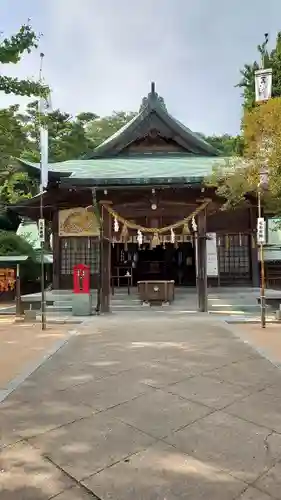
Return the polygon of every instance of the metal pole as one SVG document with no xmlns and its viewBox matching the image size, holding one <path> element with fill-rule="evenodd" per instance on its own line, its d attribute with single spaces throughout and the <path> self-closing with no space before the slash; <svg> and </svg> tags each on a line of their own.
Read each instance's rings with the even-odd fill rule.
<svg viewBox="0 0 281 500">
<path fill-rule="evenodd" d="M 44 238 L 40 238 L 40 254 L 41 276 L 40 284 L 41 288 L 41 326 L 42 330 L 46 330 L 46 311 L 45 288 L 45 279 L 44 258 L 44 254 L 45 232 L 45 223 L 44 226 Z M 44 219 L 43 198 L 43 185 L 40 186 L 40 219 L 42 220 Z M 39 80 L 40 84 L 42 81 L 42 74 L 44 54 L 40 52 L 40 61 Z M 40 162 L 41 180 L 41 184 L 42 184 L 42 170 L 43 166 L 42 161 L 42 145 L 40 142 Z M 41 115 L 40 117 L 41 109 L 39 105 L 38 121 L 39 119 L 39 128 L 41 125 Z M 42 140 L 40 131 L 40 141 Z"/>
<path fill-rule="evenodd" d="M 44 257 L 44 241 L 41 240 L 40 245 L 40 250 L 41 272 L 41 326 L 42 330 L 46 330 L 46 307 L 45 286 L 45 278 Z M 43 194 L 41 191 L 40 200 L 40 219 L 44 219 L 43 200 Z M 42 168 L 42 163 L 41 165 L 41 170 Z"/>
<path fill-rule="evenodd" d="M 261 268 L 260 277 L 260 295 L 261 317 L 261 327 L 265 329 L 266 323 L 266 313 L 265 292 L 265 276 L 264 255 L 264 246 L 262 241 L 260 244 L 260 264 Z M 261 187 L 259 184 L 258 191 L 258 217 L 260 218 L 262 217 L 261 202 Z"/>
<path fill-rule="evenodd" d="M 16 315 L 17 319 L 20 319 L 22 311 L 21 308 L 21 299 L 20 280 L 20 265 L 21 264 L 17 263 L 16 268 Z"/>
</svg>

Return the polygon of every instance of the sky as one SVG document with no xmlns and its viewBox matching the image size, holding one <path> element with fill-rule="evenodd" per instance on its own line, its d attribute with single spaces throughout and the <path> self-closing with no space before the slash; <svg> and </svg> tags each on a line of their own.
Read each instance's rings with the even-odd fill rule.
<svg viewBox="0 0 281 500">
<path fill-rule="evenodd" d="M 208 134 L 239 133 L 241 112 L 241 90 L 234 87 L 240 78 L 239 71 L 246 62 L 251 62 L 258 57 L 256 46 L 263 41 L 264 32 L 270 33 L 270 43 L 273 44 L 277 33 L 281 28 L 281 0 L 238 0 L 231 2 L 222 0 L 0 0 L 0 31 L 8 37 L 30 18 L 35 31 L 42 34 L 39 50 L 25 56 L 19 64 L 1 67 L 1 71 L 12 76 L 38 78 L 41 51 L 45 53 L 43 73 L 45 80 L 52 88 L 52 106 L 75 115 L 82 111 L 92 111 L 101 116 L 111 114 L 112 110 L 137 111 L 141 100 L 149 91 L 151 80 L 156 82 L 156 90 L 164 99 L 169 112 L 193 130 Z M 16 102 L 25 105 L 26 99 L 0 94 L 0 108 Z"/>
</svg>

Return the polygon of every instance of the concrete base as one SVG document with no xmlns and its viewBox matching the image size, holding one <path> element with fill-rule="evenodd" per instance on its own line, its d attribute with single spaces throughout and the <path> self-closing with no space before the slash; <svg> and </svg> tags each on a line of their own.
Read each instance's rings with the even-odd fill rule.
<svg viewBox="0 0 281 500">
<path fill-rule="evenodd" d="M 29 310 L 25 310 L 24 313 L 24 321 L 28 322 L 31 321 L 36 321 L 36 310 L 31 309 Z"/>
<path fill-rule="evenodd" d="M 72 315 L 77 316 L 88 316 L 92 315 L 92 295 L 90 294 L 73 294 L 72 297 Z"/>
</svg>

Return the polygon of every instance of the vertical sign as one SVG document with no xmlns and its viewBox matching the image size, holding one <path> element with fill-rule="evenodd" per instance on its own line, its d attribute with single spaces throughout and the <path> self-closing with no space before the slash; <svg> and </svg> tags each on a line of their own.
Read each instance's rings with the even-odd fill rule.
<svg viewBox="0 0 281 500">
<path fill-rule="evenodd" d="M 261 69 L 256 71 L 255 72 L 255 99 L 257 103 L 263 102 L 268 100 L 271 98 L 272 92 L 272 69 Z"/>
<path fill-rule="evenodd" d="M 206 243 L 207 265 L 207 276 L 210 277 L 217 277 L 218 275 L 218 263 L 217 242 L 216 233 L 207 233 L 206 235 L 208 239 L 207 239 Z"/>
</svg>

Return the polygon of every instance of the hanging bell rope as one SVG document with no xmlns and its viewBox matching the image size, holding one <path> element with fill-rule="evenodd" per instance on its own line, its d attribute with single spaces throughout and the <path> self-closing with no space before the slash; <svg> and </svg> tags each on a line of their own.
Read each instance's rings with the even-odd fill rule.
<svg viewBox="0 0 281 500">
<path fill-rule="evenodd" d="M 120 241 L 124 243 L 124 248 L 126 252 L 128 248 L 128 239 L 129 235 L 128 228 L 126 224 L 124 224 L 120 235 Z"/>
<path fill-rule="evenodd" d="M 151 248 L 155 248 L 159 245 L 160 245 L 161 242 L 160 241 L 159 234 L 158 233 L 154 233 L 153 237 L 151 241 Z"/>
<path fill-rule="evenodd" d="M 188 223 L 184 223 L 183 225 L 182 234 L 185 235 L 190 235 L 189 223 L 188 225 Z"/>
<path fill-rule="evenodd" d="M 229 235 L 225 235 L 225 246 L 226 250 L 229 250 L 229 245 L 230 247 L 229 242 L 230 244 L 229 239 Z"/>
</svg>

